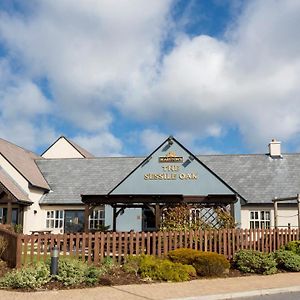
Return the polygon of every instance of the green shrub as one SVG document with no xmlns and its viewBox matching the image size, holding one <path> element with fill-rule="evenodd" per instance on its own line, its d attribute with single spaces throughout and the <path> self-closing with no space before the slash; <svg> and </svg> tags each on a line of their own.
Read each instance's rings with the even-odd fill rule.
<svg viewBox="0 0 300 300">
<path fill-rule="evenodd" d="M 196 270 L 198 275 L 203 276 L 217 276 L 222 275 L 228 268 L 229 270 L 230 265 L 228 261 L 224 256 L 217 253 L 211 252 L 206 252 L 198 251 L 193 249 L 185 248 L 181 248 L 168 252 L 168 256 L 171 261 L 179 263 L 193 265 Z"/>
<path fill-rule="evenodd" d="M 299 272 L 300 270 L 300 255 L 293 253 L 295 252 L 284 250 L 279 250 L 275 252 L 275 258 L 279 268 L 286 270 L 295 272 Z"/>
<path fill-rule="evenodd" d="M 269 274 L 273 274 L 277 272 L 277 268 L 276 267 L 277 263 L 276 262 L 273 254 L 263 253 L 258 251 L 246 250 L 242 250 L 238 252 L 237 252 L 234 257 L 234 261 L 237 268 L 241 271 L 247 273 L 255 273 L 268 275 Z"/>
<path fill-rule="evenodd" d="M 89 266 L 86 271 L 85 274 L 85 278 L 84 282 L 88 285 L 94 285 L 98 283 L 99 282 L 99 278 L 104 272 L 105 271 L 100 268 L 98 268 L 94 266 Z"/>
<path fill-rule="evenodd" d="M 59 259 L 58 270 L 58 275 L 55 276 L 56 279 L 61 282 L 65 285 L 67 286 L 72 285 L 76 285 L 84 282 L 85 280 L 85 276 L 88 267 L 87 264 L 77 259 L 67 258 L 61 258 Z"/>
<path fill-rule="evenodd" d="M 13 288 L 14 289 L 21 288 L 30 289 L 34 289 L 42 287 L 45 284 L 50 281 L 51 277 L 50 278 L 50 273 L 49 266 L 43 263 L 38 263 L 36 265 L 19 270 L 15 270 L 7 274 L 1 279 L 0 284 L 1 287 Z"/>
<path fill-rule="evenodd" d="M 141 255 L 139 256 L 128 256 L 124 265 L 124 270 L 131 273 L 140 274 L 142 278 L 150 278 L 154 280 L 173 281 L 177 282 L 180 281 L 186 281 L 190 279 L 190 277 L 195 276 L 196 274 L 195 268 L 189 265 L 185 265 L 178 263 L 174 263 L 169 260 L 165 259 L 160 259 L 153 256 L 147 255 Z"/>
<path fill-rule="evenodd" d="M 194 266 L 198 275 L 203 276 L 219 276 L 223 274 L 224 274 L 224 272 L 230 268 L 230 264 L 224 255 L 212 252 L 200 252 L 199 250 L 199 254 L 196 256 L 192 265 Z"/>
<path fill-rule="evenodd" d="M 289 242 L 289 243 L 285 245 L 284 249 L 290 251 L 291 251 L 296 254 L 300 255 L 300 241 L 293 241 Z"/>
<path fill-rule="evenodd" d="M 201 252 L 190 248 L 178 248 L 180 249 L 173 250 L 168 253 L 168 257 L 171 261 L 184 264 L 191 265 L 192 265 L 194 261 L 196 256 Z"/>
<path fill-rule="evenodd" d="M 123 267 L 124 270 L 128 273 L 134 274 L 137 276 L 140 269 L 141 262 L 144 258 L 144 255 L 132 256 L 134 255 L 128 255 L 127 257 L 126 255 L 125 261 Z"/>
</svg>

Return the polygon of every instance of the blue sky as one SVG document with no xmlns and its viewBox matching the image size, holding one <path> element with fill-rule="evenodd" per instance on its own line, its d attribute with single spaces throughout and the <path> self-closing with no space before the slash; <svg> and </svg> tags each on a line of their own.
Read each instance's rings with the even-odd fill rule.
<svg viewBox="0 0 300 300">
<path fill-rule="evenodd" d="M 0 8 L 0 136 L 27 148 L 40 153 L 60 135 L 69 137 L 96 155 L 146 155 L 169 135 L 173 135 L 196 154 L 219 153 L 265 153 L 270 139 L 276 138 L 282 141 L 284 151 L 291 152 L 300 150 L 300 99 L 300 62 L 300 2 L 291 0 L 284 1 L 270 0 L 261 1 L 223 0 L 79 0 L 42 1 L 34 0 L 23 1 L 1 0 Z"/>
</svg>

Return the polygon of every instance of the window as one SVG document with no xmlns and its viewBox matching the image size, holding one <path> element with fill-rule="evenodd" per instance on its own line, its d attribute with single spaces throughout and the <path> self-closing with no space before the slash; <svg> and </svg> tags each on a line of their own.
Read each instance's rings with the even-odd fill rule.
<svg viewBox="0 0 300 300">
<path fill-rule="evenodd" d="M 251 229 L 255 229 L 260 228 L 258 229 L 268 228 L 266 229 L 270 228 L 270 211 L 250 211 L 250 227 Z"/>
<path fill-rule="evenodd" d="M 102 229 L 105 224 L 105 214 L 104 207 L 100 209 L 93 210 L 89 217 L 89 229 Z"/>
<path fill-rule="evenodd" d="M 51 211 L 47 211 L 46 224 L 46 228 L 63 228 L 64 215 L 64 211 L 62 210 L 55 210 Z"/>
</svg>

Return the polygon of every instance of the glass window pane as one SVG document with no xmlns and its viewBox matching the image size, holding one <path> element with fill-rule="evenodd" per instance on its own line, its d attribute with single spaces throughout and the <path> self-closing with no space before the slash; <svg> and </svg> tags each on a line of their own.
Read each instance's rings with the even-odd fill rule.
<svg viewBox="0 0 300 300">
<path fill-rule="evenodd" d="M 265 219 L 268 220 L 270 220 L 270 211 L 266 211 L 265 213 L 266 215 Z"/>
<path fill-rule="evenodd" d="M 255 219 L 258 220 L 258 212 L 256 210 L 255 215 Z"/>
<path fill-rule="evenodd" d="M 250 212 L 250 219 L 254 219 L 254 212 L 252 212 L 254 211 Z"/>
<path fill-rule="evenodd" d="M 261 220 L 264 220 L 265 218 L 265 212 L 263 211 L 261 211 Z"/>
</svg>

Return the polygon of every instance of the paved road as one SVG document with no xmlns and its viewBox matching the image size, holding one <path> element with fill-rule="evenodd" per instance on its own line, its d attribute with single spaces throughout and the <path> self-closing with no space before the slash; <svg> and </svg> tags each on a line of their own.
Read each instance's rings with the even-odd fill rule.
<svg viewBox="0 0 300 300">
<path fill-rule="evenodd" d="M 300 298 L 300 292 L 295 292 L 291 293 L 284 293 L 276 294 L 261 296 L 242 298 L 236 298 L 236 300 L 299 300 Z"/>
</svg>

